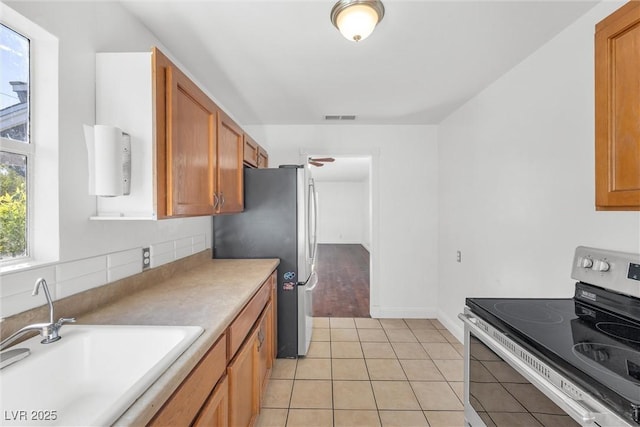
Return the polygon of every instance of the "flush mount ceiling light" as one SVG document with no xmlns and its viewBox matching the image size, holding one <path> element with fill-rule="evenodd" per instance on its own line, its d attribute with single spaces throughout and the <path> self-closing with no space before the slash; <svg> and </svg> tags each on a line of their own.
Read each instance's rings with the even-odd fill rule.
<svg viewBox="0 0 640 427">
<path fill-rule="evenodd" d="M 345 38 L 357 42 L 363 40 L 371 34 L 378 23 L 383 19 L 385 10 L 381 0 L 339 0 L 333 7 L 331 11 L 331 21 L 336 28 L 342 33 Z"/>
</svg>

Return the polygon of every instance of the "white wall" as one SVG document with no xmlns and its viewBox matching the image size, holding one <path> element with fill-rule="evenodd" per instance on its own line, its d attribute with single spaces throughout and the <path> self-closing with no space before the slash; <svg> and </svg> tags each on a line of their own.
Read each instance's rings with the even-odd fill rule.
<svg viewBox="0 0 640 427">
<path fill-rule="evenodd" d="M 60 264 L 33 271 L 3 275 L 0 290 L 0 313 L 2 317 L 45 303 L 42 298 L 30 297 L 35 275 L 43 275 L 54 286 L 53 294 L 58 297 L 103 284 L 108 280 L 120 277 L 125 271 L 130 275 L 140 269 L 141 257 L 139 248 L 151 245 L 155 259 L 154 266 L 210 246 L 211 221 L 209 217 L 151 222 L 139 221 L 123 222 L 89 221 L 89 217 L 95 213 L 95 197 L 87 196 L 87 157 L 81 125 L 95 123 L 95 53 L 105 51 L 149 51 L 152 45 L 162 46 L 157 39 L 116 2 L 6 2 L 9 6 L 46 30 L 59 39 L 59 192 Z"/>
<path fill-rule="evenodd" d="M 368 219 L 369 215 L 368 196 L 369 188 L 367 182 L 352 182 L 316 181 L 316 188 L 318 195 L 319 218 L 318 225 L 318 237 L 319 243 L 349 244 L 366 244 L 369 223 Z"/>
<path fill-rule="evenodd" d="M 594 113 L 593 39 L 594 25 L 618 7 L 617 3 L 604 2 L 600 4 L 441 123 L 439 130 L 439 292 L 438 296 L 439 318 L 460 334 L 462 327 L 456 316 L 463 309 L 465 297 L 478 296 L 541 297 L 571 297 L 574 283 L 569 276 L 575 246 L 584 245 L 640 253 L 640 217 L 638 212 L 596 212 L 594 208 Z M 456 250 L 462 250 L 462 263 L 456 263 Z"/>
<path fill-rule="evenodd" d="M 372 179 L 371 310 L 372 316 L 385 317 L 402 317 L 431 316 L 436 314 L 437 279 L 437 147 L 435 126 L 420 126 L 310 125 L 285 126 L 247 126 L 247 131 L 258 139 L 270 153 L 270 166 L 276 167 L 280 164 L 301 162 L 301 153 L 312 153 L 316 155 L 372 156 Z"/>
</svg>

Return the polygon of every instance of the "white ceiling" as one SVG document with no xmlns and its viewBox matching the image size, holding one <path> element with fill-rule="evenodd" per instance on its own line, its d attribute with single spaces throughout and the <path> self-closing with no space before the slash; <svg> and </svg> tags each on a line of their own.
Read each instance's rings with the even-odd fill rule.
<svg viewBox="0 0 640 427">
<path fill-rule="evenodd" d="M 374 33 L 367 39 L 357 44 L 344 39 L 329 21 L 329 14 L 335 0 L 294 0 L 282 1 L 260 0 L 190 0 L 154 1 L 122 0 L 123 5 L 140 19 L 162 42 L 170 52 L 242 125 L 263 124 L 323 124 L 325 115 L 357 115 L 356 124 L 436 124 L 466 101 L 522 60 L 593 6 L 596 1 L 475 1 L 385 0 L 386 15 Z"/>
</svg>

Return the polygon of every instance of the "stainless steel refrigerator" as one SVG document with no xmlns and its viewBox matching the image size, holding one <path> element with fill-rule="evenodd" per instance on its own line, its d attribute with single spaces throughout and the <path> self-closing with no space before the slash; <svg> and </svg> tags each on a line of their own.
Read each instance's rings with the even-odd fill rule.
<svg viewBox="0 0 640 427">
<path fill-rule="evenodd" d="M 277 285 L 278 358 L 291 358 L 306 354 L 309 347 L 312 330 L 312 293 L 317 283 L 315 268 L 317 248 L 317 197 L 313 181 L 307 167 L 294 165 L 268 169 L 244 169 L 244 212 L 237 214 L 213 217 L 213 245 L 215 258 L 279 258 Z"/>
</svg>

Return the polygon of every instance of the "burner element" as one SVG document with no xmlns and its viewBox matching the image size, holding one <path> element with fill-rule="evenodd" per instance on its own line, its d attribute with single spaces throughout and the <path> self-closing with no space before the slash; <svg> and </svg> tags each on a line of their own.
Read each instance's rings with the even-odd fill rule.
<svg viewBox="0 0 640 427">
<path fill-rule="evenodd" d="M 562 313 L 573 317 L 574 313 L 574 307 L 565 303 L 567 302 L 563 300 L 551 300 L 545 304 L 547 308 L 555 312 Z"/>
<path fill-rule="evenodd" d="M 600 322 L 596 324 L 596 328 L 602 332 L 609 335 L 622 340 L 631 342 L 636 343 L 640 343 L 640 328 L 626 324 L 617 323 L 611 322 Z"/>
<path fill-rule="evenodd" d="M 617 385 L 616 389 L 618 393 L 636 404 L 640 402 L 640 397 L 638 394 L 638 385 L 640 385 L 640 353 L 621 347 L 600 343 L 582 342 L 574 345 L 572 351 L 577 358 L 590 367 L 610 376 L 613 378 Z"/>
<path fill-rule="evenodd" d="M 497 311 L 511 318 L 527 322 L 543 324 L 555 324 L 562 323 L 563 319 L 563 316 L 543 306 L 533 304 L 529 302 L 511 301 L 513 302 L 500 302 L 495 304 L 494 307 Z"/>
</svg>

